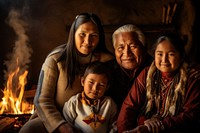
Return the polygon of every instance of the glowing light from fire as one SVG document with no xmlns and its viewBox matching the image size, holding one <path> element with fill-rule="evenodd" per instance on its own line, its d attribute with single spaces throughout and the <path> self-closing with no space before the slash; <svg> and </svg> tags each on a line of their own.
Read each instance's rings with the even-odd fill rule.
<svg viewBox="0 0 200 133">
<path fill-rule="evenodd" d="M 33 113 L 34 105 L 29 103 L 24 100 L 23 101 L 23 96 L 25 88 L 25 86 L 27 82 L 26 78 L 28 73 L 28 71 L 25 71 L 23 74 L 19 75 L 19 72 L 20 68 L 18 67 L 15 71 L 9 74 L 6 86 L 3 91 L 4 97 L 3 97 L 1 102 L 0 103 L 0 114 L 6 113 L 13 114 L 18 114 Z M 18 82 L 13 82 L 17 77 Z M 14 90 L 16 91 L 13 91 Z"/>
<path fill-rule="evenodd" d="M 19 10 L 12 9 L 9 13 L 8 20 L 8 24 L 12 27 L 16 34 L 17 38 L 12 54 L 9 55 L 9 59 L 3 63 L 7 66 L 7 70 L 3 72 L 5 72 L 5 78 L 6 82 L 5 87 L 2 92 L 3 92 L 4 96 L 3 97 L 1 101 L 0 99 L 0 114 L 4 113 L 11 114 L 16 114 L 33 113 L 33 108 L 34 110 L 33 104 L 28 104 L 23 97 L 25 89 L 25 86 L 27 82 L 28 68 L 28 63 L 30 63 L 30 58 L 32 51 L 28 44 L 28 37 L 26 34 L 27 24 L 22 18 L 23 12 L 17 11 Z"/>
</svg>

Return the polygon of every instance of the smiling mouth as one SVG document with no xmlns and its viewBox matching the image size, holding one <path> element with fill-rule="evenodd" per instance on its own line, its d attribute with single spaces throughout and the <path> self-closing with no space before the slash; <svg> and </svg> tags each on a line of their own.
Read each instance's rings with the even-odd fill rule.
<svg viewBox="0 0 200 133">
<path fill-rule="evenodd" d="M 130 59 L 122 59 L 123 62 L 133 62 L 135 60 L 132 58 Z"/>
<path fill-rule="evenodd" d="M 170 66 L 170 64 L 161 64 L 161 66 Z"/>
<path fill-rule="evenodd" d="M 161 65 L 161 67 L 167 68 L 171 66 L 169 65 Z"/>
<path fill-rule="evenodd" d="M 90 47 L 86 46 L 82 46 L 82 48 L 86 49 L 90 49 Z"/>
</svg>

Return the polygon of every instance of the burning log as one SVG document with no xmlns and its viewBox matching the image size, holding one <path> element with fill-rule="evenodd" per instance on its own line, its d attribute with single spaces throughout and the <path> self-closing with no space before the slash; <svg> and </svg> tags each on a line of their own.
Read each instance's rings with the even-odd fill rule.
<svg viewBox="0 0 200 133">
<path fill-rule="evenodd" d="M 7 131 L 5 130 L 7 130 L 14 126 L 14 125 L 16 121 L 16 119 L 14 118 L 4 117 L 6 118 L 0 119 L 0 123 L 1 127 L 0 125 L 0 132 L 2 133 Z"/>
<path fill-rule="evenodd" d="M 19 115 L 13 114 L 1 114 L 0 117 L 0 133 L 18 133 L 22 126 L 27 122 L 31 115 L 32 114 L 19 114 L 21 115 L 17 114 Z"/>
</svg>

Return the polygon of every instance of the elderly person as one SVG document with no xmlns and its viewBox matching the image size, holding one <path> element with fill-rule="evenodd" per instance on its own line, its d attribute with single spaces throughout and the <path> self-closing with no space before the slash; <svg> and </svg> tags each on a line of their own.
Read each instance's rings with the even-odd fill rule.
<svg viewBox="0 0 200 133">
<path fill-rule="evenodd" d="M 150 65 L 153 59 L 147 52 L 145 46 L 145 37 L 143 33 L 139 28 L 134 25 L 130 24 L 128 24 L 120 27 L 113 33 L 112 38 L 113 42 L 113 46 L 115 51 L 116 62 L 114 63 L 113 76 L 113 82 L 110 88 L 107 93 L 108 93 L 108 95 L 112 97 L 116 103 L 119 109 L 121 108 L 121 105 L 125 97 L 126 97 L 133 82 L 137 76 L 141 71 L 145 67 Z"/>
<path fill-rule="evenodd" d="M 169 133 L 189 133 L 200 132 L 199 124 L 200 114 L 200 90 L 199 92 L 200 84 L 200 79 L 194 77 L 192 70 L 198 67 L 190 66 L 189 62 L 186 60 L 186 56 L 184 48 L 184 43 L 178 34 L 169 33 L 163 35 L 159 37 L 153 47 L 155 59 L 150 66 L 145 68 L 139 75 L 134 82 L 127 96 L 124 101 L 118 118 L 117 125 L 119 133 L 139 133 L 149 133 L 147 132 L 156 133 L 160 132 Z"/>
<path fill-rule="evenodd" d="M 150 66 L 151 62 L 153 61 L 153 57 L 149 54 L 148 53 L 146 48 L 145 37 L 142 31 L 136 26 L 132 24 L 127 24 L 122 26 L 115 30 L 112 36 L 113 45 L 115 53 L 116 60 L 114 61 L 113 78 L 112 84 L 110 88 L 107 93 L 108 93 L 108 95 L 112 97 L 116 103 L 119 109 L 120 109 L 122 104 L 130 89 L 135 79 L 139 74 L 146 66 Z M 191 68 L 190 75 L 188 76 L 193 76 L 196 78 L 200 78 L 200 65 L 195 65 L 195 66 Z"/>
</svg>

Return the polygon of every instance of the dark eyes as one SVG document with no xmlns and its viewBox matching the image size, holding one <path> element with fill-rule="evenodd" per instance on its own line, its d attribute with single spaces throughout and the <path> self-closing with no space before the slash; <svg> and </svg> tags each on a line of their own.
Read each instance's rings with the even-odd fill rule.
<svg viewBox="0 0 200 133">
<path fill-rule="evenodd" d="M 90 34 L 89 36 L 93 37 L 97 37 L 100 36 L 96 33 L 92 33 L 94 34 Z M 81 37 L 85 37 L 86 35 L 86 33 L 82 32 L 84 33 L 79 33 L 80 38 Z"/>
<path fill-rule="evenodd" d="M 167 56 L 172 57 L 170 56 L 175 56 L 175 54 L 173 53 L 168 53 Z M 156 53 L 157 56 L 163 56 L 165 54 L 161 53 Z"/>
<path fill-rule="evenodd" d="M 101 87 L 105 87 L 106 86 L 105 83 L 98 83 L 98 86 Z M 90 85 L 96 84 L 92 81 L 88 81 Z"/>
<path fill-rule="evenodd" d="M 121 51 L 125 48 L 123 46 L 120 46 L 116 48 L 119 50 L 117 51 Z"/>
<path fill-rule="evenodd" d="M 81 37 L 85 36 L 85 33 L 81 33 L 79 34 Z"/>
<path fill-rule="evenodd" d="M 129 46 L 128 44 L 128 48 L 131 50 L 136 50 L 134 49 L 138 48 L 138 46 L 134 44 L 130 44 Z M 125 48 L 126 47 L 122 44 L 117 47 L 118 51 L 123 51 Z"/>
<path fill-rule="evenodd" d="M 96 37 L 100 36 L 97 34 L 91 34 L 91 36 Z"/>
<path fill-rule="evenodd" d="M 88 84 L 93 84 L 95 83 L 91 81 L 87 81 L 90 83 Z"/>
<path fill-rule="evenodd" d="M 137 48 L 137 45 L 132 44 L 128 46 L 131 48 Z"/>
<path fill-rule="evenodd" d="M 175 54 L 173 53 L 171 53 L 167 55 L 171 56 L 175 56 Z"/>
<path fill-rule="evenodd" d="M 107 86 L 103 83 L 100 83 L 99 85 L 100 87 L 104 87 Z"/>
</svg>

